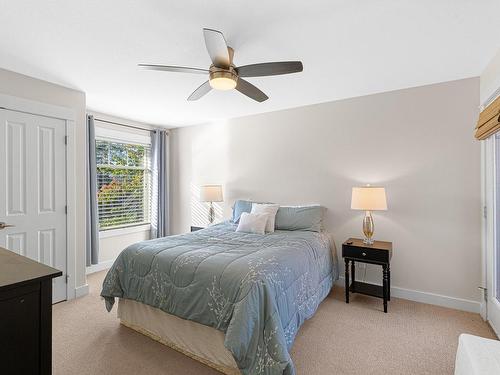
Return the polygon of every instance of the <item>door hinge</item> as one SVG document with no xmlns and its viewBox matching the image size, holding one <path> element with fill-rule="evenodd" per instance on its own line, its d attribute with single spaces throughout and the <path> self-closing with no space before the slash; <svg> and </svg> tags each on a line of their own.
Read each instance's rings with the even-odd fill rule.
<svg viewBox="0 0 500 375">
<path fill-rule="evenodd" d="M 67 145 L 68 143 L 68 137 L 69 136 L 65 135 L 64 140 L 64 144 Z"/>
<path fill-rule="evenodd" d="M 486 302 L 488 297 L 487 291 L 487 288 L 479 286 L 478 289 L 482 291 L 483 293 L 483 297 Z"/>
<path fill-rule="evenodd" d="M 69 213 L 68 212 L 68 207 L 66 204 L 65 209 L 65 214 Z"/>
<path fill-rule="evenodd" d="M 487 206 L 483 206 L 483 216 L 485 220 L 487 217 Z"/>
<path fill-rule="evenodd" d="M 70 277 L 67 273 L 65 277 L 65 281 L 67 284 L 69 280 L 69 276 Z"/>
</svg>

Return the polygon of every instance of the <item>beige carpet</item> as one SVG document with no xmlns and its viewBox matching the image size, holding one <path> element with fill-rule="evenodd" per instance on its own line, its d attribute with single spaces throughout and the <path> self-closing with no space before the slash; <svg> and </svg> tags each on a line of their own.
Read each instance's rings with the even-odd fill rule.
<svg viewBox="0 0 500 375">
<path fill-rule="evenodd" d="M 452 374 L 458 337 L 463 332 L 491 338 L 496 336 L 479 315 L 394 298 L 389 304 L 389 314 L 382 313 L 382 300 L 360 295 L 353 295 L 348 305 L 343 302 L 343 289 L 336 288 L 320 306 L 315 316 L 303 325 L 293 346 L 292 355 L 298 374 Z M 55 375 L 87 374 L 136 375 L 175 374 L 220 375 L 219 373 L 185 356 L 119 324 L 115 310 L 108 314 L 99 296 L 100 286 L 105 273 L 101 272 L 89 276 L 90 295 L 80 299 L 55 305 L 53 315 L 53 354 Z"/>
</svg>

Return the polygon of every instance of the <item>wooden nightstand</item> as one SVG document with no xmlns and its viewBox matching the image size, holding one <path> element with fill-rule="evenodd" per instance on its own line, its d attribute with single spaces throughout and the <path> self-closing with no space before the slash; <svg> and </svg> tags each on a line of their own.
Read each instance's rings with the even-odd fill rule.
<svg viewBox="0 0 500 375">
<path fill-rule="evenodd" d="M 387 303 L 390 299 L 390 260 L 392 256 L 392 242 L 376 241 L 371 245 L 364 244 L 362 239 L 350 238 L 342 244 L 342 256 L 345 262 L 345 293 L 346 303 L 349 303 L 349 291 L 353 293 L 359 293 L 368 295 L 378 297 L 383 299 L 384 312 L 387 313 Z M 383 269 L 383 286 L 381 286 L 360 282 L 355 280 L 355 262 L 360 262 L 381 265 Z M 349 267 L 351 271 L 352 284 L 349 281 Z"/>
<path fill-rule="evenodd" d="M 192 226 L 191 227 L 191 232 L 194 232 L 200 230 L 205 229 L 204 227 Z"/>
</svg>

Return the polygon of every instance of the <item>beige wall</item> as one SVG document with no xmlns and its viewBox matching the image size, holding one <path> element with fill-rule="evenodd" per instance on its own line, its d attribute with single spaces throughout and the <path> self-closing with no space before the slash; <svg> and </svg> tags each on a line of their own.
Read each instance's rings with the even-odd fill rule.
<svg viewBox="0 0 500 375">
<path fill-rule="evenodd" d="M 496 90 L 500 89 L 500 49 L 495 56 L 489 63 L 486 67 L 481 75 L 480 80 L 480 101 L 482 105 Z"/>
<path fill-rule="evenodd" d="M 480 161 L 480 144 L 472 138 L 479 105 L 479 78 L 468 79 L 246 117 L 213 124 L 176 129 L 171 132 L 171 196 L 172 201 L 171 224 L 173 233 L 187 232 L 192 223 L 203 221 L 206 213 L 196 198 L 196 186 L 208 183 L 222 183 L 225 188 L 225 202 L 220 206 L 224 217 L 229 217 L 233 201 L 238 198 L 249 198 L 286 204 L 320 203 L 328 208 L 327 227 L 335 236 L 337 247 L 349 236 L 360 236 L 362 213 L 350 210 L 351 187 L 367 183 L 385 186 L 387 190 L 389 211 L 374 214 L 377 239 L 393 241 L 395 249 L 392 264 L 393 286 L 479 302 L 481 236 Z M 368 266 L 367 281 L 380 281 L 380 268 Z"/>
<path fill-rule="evenodd" d="M 68 269 L 69 275 L 74 275 L 76 288 L 86 285 L 85 268 L 85 120 L 85 93 L 69 89 L 64 87 L 9 71 L 0 69 L 0 93 L 26 99 L 54 105 L 67 107 L 73 109 L 76 115 L 75 128 L 76 149 L 75 152 L 76 156 L 75 167 L 76 205 L 75 209 L 77 231 L 75 233 L 77 245 L 75 251 L 76 255 L 74 269 Z"/>
</svg>

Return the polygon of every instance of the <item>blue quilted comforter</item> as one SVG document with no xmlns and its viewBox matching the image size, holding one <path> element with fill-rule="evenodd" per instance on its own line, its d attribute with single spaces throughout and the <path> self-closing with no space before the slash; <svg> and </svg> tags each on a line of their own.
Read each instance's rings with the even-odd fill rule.
<svg viewBox="0 0 500 375">
<path fill-rule="evenodd" d="M 131 299 L 160 309 L 170 314 L 216 328 L 225 333 L 225 347 L 230 351 L 243 374 L 295 374 L 289 352 L 298 330 L 304 321 L 313 315 L 321 301 L 328 295 L 333 283 L 338 277 L 336 257 L 332 255 L 333 244 L 327 234 L 303 231 L 277 231 L 272 234 L 261 235 L 235 232 L 236 225 L 225 222 L 197 232 L 140 242 L 128 247 L 120 254 L 105 278 L 101 294 L 104 298 L 108 312 L 112 309 L 115 297 Z"/>
</svg>

